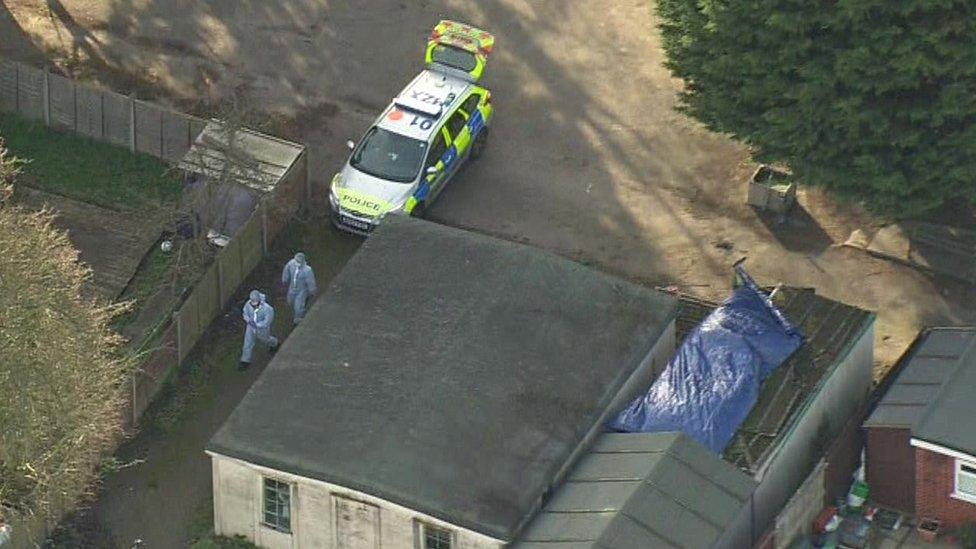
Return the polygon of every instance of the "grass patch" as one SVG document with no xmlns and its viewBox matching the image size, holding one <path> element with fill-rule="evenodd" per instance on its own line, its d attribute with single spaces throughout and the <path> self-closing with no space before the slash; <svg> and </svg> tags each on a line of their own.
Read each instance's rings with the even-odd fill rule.
<svg viewBox="0 0 976 549">
<path fill-rule="evenodd" d="M 163 252 L 158 245 L 154 245 L 144 257 L 132 279 L 118 300 L 131 302 L 131 308 L 113 320 L 112 327 L 116 332 L 137 340 L 139 349 L 150 348 L 162 332 L 167 320 L 181 300 L 181 295 L 194 287 L 212 261 L 215 251 L 206 246 L 202 248 L 193 242 L 174 240 L 171 252 Z"/>
<path fill-rule="evenodd" d="M 234 373 L 238 357 L 237 348 L 239 344 L 238 340 L 225 334 L 211 334 L 202 336 L 214 342 L 207 346 L 205 351 L 192 358 L 181 368 L 172 372 L 166 382 L 160 394 L 156 397 L 144 416 L 142 422 L 145 428 L 162 433 L 170 433 L 179 427 L 185 419 L 192 418 L 196 411 L 214 399 L 220 386 L 220 381 L 223 377 Z"/>
<path fill-rule="evenodd" d="M 175 202 L 182 190 L 178 174 L 161 161 L 149 155 L 141 153 L 134 154 L 127 149 L 97 141 L 77 134 L 49 129 L 43 123 L 26 119 L 10 113 L 0 113 L 0 135 L 13 156 L 25 161 L 21 181 L 43 190 L 108 208 L 131 210 L 141 210 Z"/>
<path fill-rule="evenodd" d="M 132 305 L 131 309 L 120 315 L 113 320 L 112 327 L 115 331 L 121 333 L 126 326 L 135 320 L 150 298 L 172 286 L 177 256 L 173 252 L 168 253 L 164 252 L 157 246 L 153 246 L 140 265 L 128 286 L 120 297 L 120 301 L 130 301 Z"/>
<path fill-rule="evenodd" d="M 230 538 L 222 536 L 218 536 L 211 534 L 194 542 L 189 549 L 258 549 L 258 547 L 241 536 L 237 536 Z"/>
</svg>

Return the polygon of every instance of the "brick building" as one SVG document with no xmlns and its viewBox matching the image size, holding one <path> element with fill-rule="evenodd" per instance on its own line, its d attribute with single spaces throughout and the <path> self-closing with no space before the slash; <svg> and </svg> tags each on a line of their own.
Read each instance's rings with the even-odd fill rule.
<svg viewBox="0 0 976 549">
<path fill-rule="evenodd" d="M 929 405 L 921 419 L 912 430 L 911 444 L 915 450 L 916 472 L 916 515 L 922 518 L 933 518 L 942 521 L 944 527 L 952 527 L 968 522 L 976 522 L 976 418 L 976 356 L 976 329 L 968 331 L 968 346 L 960 354 L 956 370 Z"/>
<path fill-rule="evenodd" d="M 970 419 L 976 412 L 976 401 L 970 397 L 976 389 L 976 328 L 934 328 L 921 333 L 894 370 L 895 378 L 864 425 L 866 433 L 866 472 L 872 500 L 880 505 L 927 518 L 940 520 L 949 527 L 976 520 L 976 423 Z"/>
</svg>

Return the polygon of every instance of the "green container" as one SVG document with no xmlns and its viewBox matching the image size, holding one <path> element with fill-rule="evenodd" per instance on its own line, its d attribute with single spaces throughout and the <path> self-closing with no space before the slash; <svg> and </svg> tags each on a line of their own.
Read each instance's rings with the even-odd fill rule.
<svg viewBox="0 0 976 549">
<path fill-rule="evenodd" d="M 868 486 L 864 483 L 859 481 L 855 481 L 850 489 L 847 500 L 848 506 L 857 509 L 863 505 L 868 495 Z"/>
</svg>

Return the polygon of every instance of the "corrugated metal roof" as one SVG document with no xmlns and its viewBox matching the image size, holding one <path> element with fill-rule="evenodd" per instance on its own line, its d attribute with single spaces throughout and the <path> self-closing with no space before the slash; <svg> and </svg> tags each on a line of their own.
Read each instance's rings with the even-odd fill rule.
<svg viewBox="0 0 976 549">
<path fill-rule="evenodd" d="M 786 317 L 805 337 L 803 345 L 763 383 L 756 403 L 723 455 L 725 459 L 745 471 L 756 472 L 767 462 L 776 446 L 795 423 L 799 421 L 805 402 L 816 397 L 815 389 L 822 378 L 831 374 L 853 345 L 866 334 L 867 330 L 874 321 L 873 313 L 820 296 L 811 288 L 780 286 L 774 298 L 774 303 Z M 682 339 L 720 304 L 680 293 L 682 310 L 677 322 L 678 338 Z"/>
<path fill-rule="evenodd" d="M 912 429 L 912 437 L 971 455 L 976 455 L 976 422 L 971 420 L 976 414 L 976 400 L 972 397 L 976 388 L 976 327 L 941 333 L 938 344 L 932 351 L 945 359 L 953 371 L 946 377 L 941 390 L 933 398 Z"/>
<path fill-rule="evenodd" d="M 209 122 L 179 164 L 181 169 L 216 179 L 226 178 L 261 192 L 270 192 L 284 176 L 304 151 L 304 146 L 244 128 L 231 131 L 223 123 L 214 120 Z"/>
<path fill-rule="evenodd" d="M 925 331 L 918 337 L 897 367 L 897 377 L 865 423 L 864 427 L 915 428 L 930 405 L 938 400 L 942 387 L 959 369 L 964 353 L 976 344 L 976 328 L 934 328 Z M 968 388 L 970 392 L 976 388 L 975 383 Z"/>
<path fill-rule="evenodd" d="M 518 549 L 634 548 L 663 547 L 710 547 L 742 510 L 756 485 L 749 477 L 679 432 L 634 434 L 603 433 L 589 451 L 573 469 L 514 547 Z"/>
</svg>

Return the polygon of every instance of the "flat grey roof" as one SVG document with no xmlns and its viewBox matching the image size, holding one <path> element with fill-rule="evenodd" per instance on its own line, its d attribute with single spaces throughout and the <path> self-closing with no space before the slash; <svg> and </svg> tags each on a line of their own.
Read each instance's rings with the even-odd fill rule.
<svg viewBox="0 0 976 549">
<path fill-rule="evenodd" d="M 511 541 L 590 430 L 605 418 L 611 401 L 677 315 L 678 302 L 665 294 L 623 281 L 537 249 L 401 216 L 389 216 L 364 244 L 314 306 L 208 446 L 208 451 L 358 490 L 504 541 Z"/>
<path fill-rule="evenodd" d="M 263 193 L 271 191 L 304 152 L 306 146 L 244 128 L 232 132 L 221 122 L 214 120 L 208 122 L 178 165 L 181 169 L 215 178 L 222 176 Z"/>
<path fill-rule="evenodd" d="M 707 548 L 713 545 L 744 509 L 756 485 L 752 479 L 699 444 L 676 432 L 639 434 L 623 433 L 603 433 L 584 457 L 571 471 L 563 484 L 529 526 L 513 549 L 560 549 L 579 548 L 636 549 L 675 547 Z"/>
<path fill-rule="evenodd" d="M 961 358 L 966 350 L 976 345 L 976 328 L 933 328 L 922 332 L 899 362 L 897 376 L 865 423 L 863 427 L 878 427 L 912 429 L 919 423 L 929 405 L 935 401 L 941 389 L 956 372 L 962 363 Z M 976 391 L 976 384 L 970 388 Z"/>
<path fill-rule="evenodd" d="M 968 335 L 968 342 L 956 341 L 956 345 L 946 345 L 944 351 L 948 357 L 958 352 L 957 364 L 955 371 L 932 400 L 912 430 L 912 437 L 971 455 L 976 455 L 976 423 L 972 419 L 976 414 L 976 399 L 973 395 L 976 390 L 976 328 L 968 328 Z M 960 340 L 967 339 L 960 334 Z"/>
</svg>

